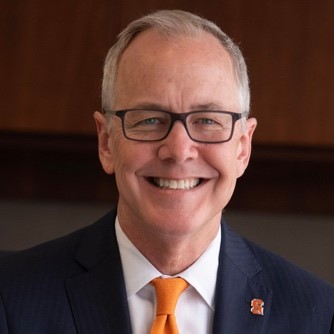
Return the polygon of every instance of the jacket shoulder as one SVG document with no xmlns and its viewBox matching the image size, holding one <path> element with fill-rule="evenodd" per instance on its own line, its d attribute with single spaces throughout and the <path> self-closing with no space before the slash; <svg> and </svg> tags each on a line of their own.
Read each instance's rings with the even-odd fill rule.
<svg viewBox="0 0 334 334">
<path fill-rule="evenodd" d="M 0 288 L 8 284 L 11 285 L 18 280 L 22 280 L 32 278 L 36 278 L 44 276 L 52 277 L 55 279 L 60 276 L 69 275 L 74 275 L 77 271 L 82 271 L 82 267 L 75 261 L 75 255 L 80 248 L 79 246 L 83 241 L 87 244 L 91 244 L 91 249 L 87 249 L 87 252 L 98 252 L 95 246 L 99 244 L 98 240 L 106 236 L 113 225 L 109 220 L 114 216 L 112 211 L 93 224 L 90 225 L 65 236 L 55 239 L 22 251 L 16 252 L 0 258 Z"/>
<path fill-rule="evenodd" d="M 292 263 L 292 262 L 250 241 L 246 240 L 246 242 L 256 258 L 262 269 L 259 275 L 260 281 L 266 286 L 271 288 L 277 299 L 283 308 L 286 303 L 292 303 L 296 309 L 301 307 L 300 303 L 302 300 L 304 305 L 318 305 L 323 309 L 325 307 L 334 312 L 334 286 L 320 279 L 313 274 Z"/>
</svg>

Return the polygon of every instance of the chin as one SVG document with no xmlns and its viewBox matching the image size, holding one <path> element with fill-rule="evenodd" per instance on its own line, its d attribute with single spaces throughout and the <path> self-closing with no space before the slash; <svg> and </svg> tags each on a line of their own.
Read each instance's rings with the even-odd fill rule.
<svg viewBox="0 0 334 334">
<path fill-rule="evenodd" d="M 179 236 L 183 236 L 192 234 L 206 226 L 211 219 L 199 219 L 194 217 L 200 217 L 200 215 L 196 216 L 196 214 L 171 214 L 169 215 L 165 215 L 164 217 L 160 216 L 160 219 L 155 221 L 155 224 L 159 230 L 168 234 Z"/>
</svg>

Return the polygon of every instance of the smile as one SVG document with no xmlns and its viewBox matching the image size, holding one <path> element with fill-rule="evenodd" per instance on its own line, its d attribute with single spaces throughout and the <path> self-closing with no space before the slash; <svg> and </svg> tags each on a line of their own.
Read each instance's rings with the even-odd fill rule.
<svg viewBox="0 0 334 334">
<path fill-rule="evenodd" d="M 156 178 L 152 178 L 150 179 L 151 183 L 160 188 L 168 189 L 181 190 L 187 190 L 192 189 L 196 187 L 201 183 L 201 179 L 199 178 L 193 178 L 180 180 L 170 179 Z"/>
</svg>

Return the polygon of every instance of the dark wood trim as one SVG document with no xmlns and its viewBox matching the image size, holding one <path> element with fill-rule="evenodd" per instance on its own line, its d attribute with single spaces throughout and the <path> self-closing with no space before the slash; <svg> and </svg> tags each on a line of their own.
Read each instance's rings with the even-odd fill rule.
<svg viewBox="0 0 334 334">
<path fill-rule="evenodd" d="M 40 134 L 5 132 L 0 132 L 0 147 L 1 153 L 0 176 L 0 198 L 21 199 L 34 199 L 106 201 L 116 202 L 118 195 L 114 177 L 105 175 L 100 165 L 97 154 L 97 139 L 93 136 Z M 239 180 L 233 197 L 227 208 L 235 210 L 248 210 L 276 212 L 310 213 L 333 214 L 334 210 L 333 200 L 334 190 L 334 151 L 332 147 L 303 147 L 254 144 L 251 163 L 244 176 Z"/>
<path fill-rule="evenodd" d="M 329 147 L 309 147 L 266 145 L 258 145 L 254 144 L 253 153 L 250 164 L 244 176 L 239 180 L 233 197 L 230 203 L 232 207 L 248 210 L 274 211 L 298 213 L 334 214 L 333 198 L 334 194 L 334 149 Z"/>
<path fill-rule="evenodd" d="M 97 139 L 93 136 L 15 133 L 1 132 L 0 137 L 0 145 L 2 160 L 0 167 L 1 182 L 0 197 L 11 198 L 24 198 L 64 200 L 117 201 L 117 192 L 114 178 L 104 174 L 99 162 L 97 152 Z"/>
</svg>

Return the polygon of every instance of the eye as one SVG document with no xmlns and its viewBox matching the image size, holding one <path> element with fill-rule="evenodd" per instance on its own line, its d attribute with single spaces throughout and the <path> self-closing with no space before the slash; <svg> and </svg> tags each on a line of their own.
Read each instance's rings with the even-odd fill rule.
<svg viewBox="0 0 334 334">
<path fill-rule="evenodd" d="M 207 116 L 205 117 L 198 117 L 192 120 L 192 127 L 196 128 L 199 130 L 218 130 L 225 126 L 222 124 L 222 120 L 215 118 L 208 118 Z"/>
<path fill-rule="evenodd" d="M 137 115 L 140 116 L 133 119 L 126 124 L 127 128 L 130 128 L 135 129 L 139 131 L 160 131 L 170 124 L 168 123 L 168 119 L 163 118 L 163 117 L 152 115 Z"/>
<path fill-rule="evenodd" d="M 205 125 L 216 124 L 218 123 L 215 120 L 207 118 L 200 118 L 202 119 L 198 119 L 197 122 Z"/>
<path fill-rule="evenodd" d="M 230 115 L 225 113 L 219 112 L 215 112 L 205 111 L 203 112 L 196 112 L 190 115 L 188 121 L 189 121 L 188 125 L 195 131 L 215 131 L 213 132 L 221 131 L 225 131 L 231 128 L 232 119 Z"/>
<path fill-rule="evenodd" d="M 164 117 L 165 116 L 161 112 L 145 110 L 143 111 L 137 111 L 127 112 L 125 120 L 125 124 L 127 128 L 134 128 L 138 129 L 145 128 L 150 129 L 155 127 L 162 126 L 167 122 L 168 122 L 168 118 Z"/>
<path fill-rule="evenodd" d="M 157 118 L 149 118 L 145 119 L 138 123 L 139 125 L 141 124 L 150 125 L 154 125 L 160 123 L 160 120 Z"/>
<path fill-rule="evenodd" d="M 151 118 L 146 118 L 138 120 L 131 126 L 137 128 L 150 127 L 155 128 L 159 127 L 159 128 L 166 125 L 166 120 L 162 119 L 164 118 L 156 117 L 149 117 Z"/>
</svg>

